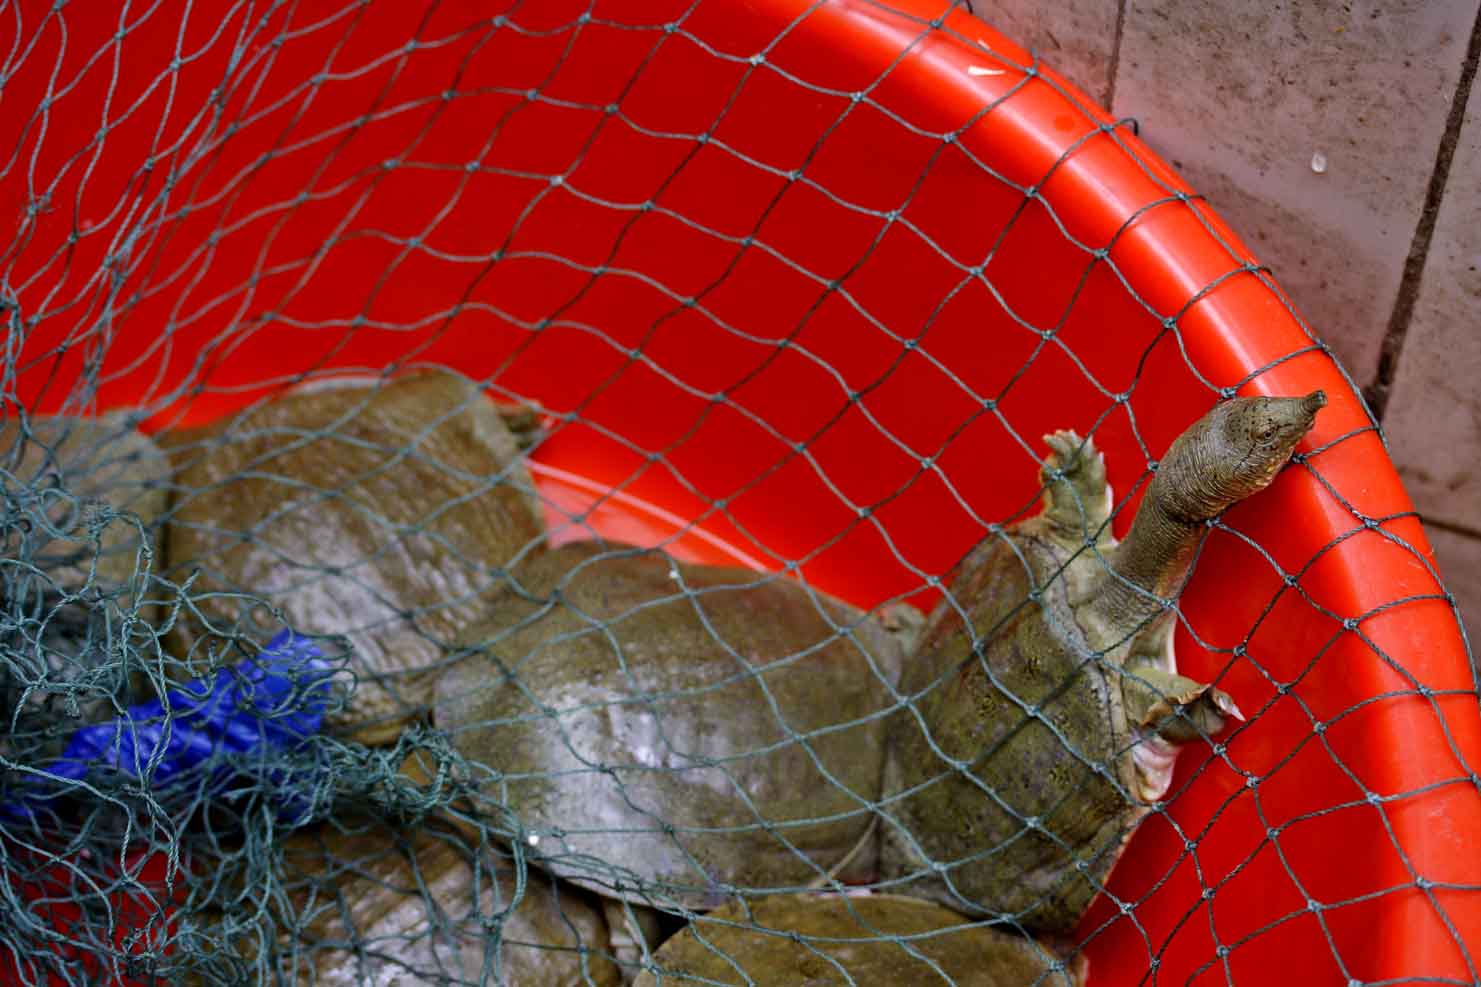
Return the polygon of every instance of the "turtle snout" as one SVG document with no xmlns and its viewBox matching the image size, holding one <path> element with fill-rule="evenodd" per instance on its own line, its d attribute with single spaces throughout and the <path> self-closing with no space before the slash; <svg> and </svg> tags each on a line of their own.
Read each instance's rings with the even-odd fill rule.
<svg viewBox="0 0 1481 987">
<path fill-rule="evenodd" d="M 1318 390 L 1302 398 L 1283 398 L 1271 399 L 1268 438 L 1274 448 L 1279 450 L 1283 456 L 1288 456 L 1299 440 L 1314 426 L 1316 414 L 1328 403 L 1324 391 Z"/>
<path fill-rule="evenodd" d="M 1324 392 L 1319 390 L 1300 398 L 1261 398 L 1249 406 L 1252 413 L 1247 426 L 1254 454 L 1284 462 L 1299 441 L 1313 426 L 1317 412 L 1326 405 L 1327 400 Z"/>
</svg>

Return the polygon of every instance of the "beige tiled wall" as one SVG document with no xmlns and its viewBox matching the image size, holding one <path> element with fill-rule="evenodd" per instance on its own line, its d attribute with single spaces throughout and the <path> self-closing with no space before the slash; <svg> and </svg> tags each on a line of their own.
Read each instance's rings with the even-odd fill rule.
<svg viewBox="0 0 1481 987">
<path fill-rule="evenodd" d="M 1456 530 L 1481 535 L 1481 85 L 1472 88 L 1444 195 L 1439 205 L 1434 232 L 1384 422 L 1392 455 L 1420 512 Z"/>
<path fill-rule="evenodd" d="M 1276 5 L 1193 0 L 971 0 L 974 12 L 1038 54 L 1117 115 L 1137 118 L 1142 136 L 1202 192 L 1276 275 L 1310 324 L 1330 345 L 1380 413 L 1392 456 L 1427 525 L 1442 573 L 1474 637 L 1481 628 L 1481 85 L 1460 98 L 1474 75 L 1481 0 L 1410 0 L 1381 4 L 1296 0 Z M 1325 159 L 1324 171 L 1311 167 L 1318 151 Z"/>
</svg>

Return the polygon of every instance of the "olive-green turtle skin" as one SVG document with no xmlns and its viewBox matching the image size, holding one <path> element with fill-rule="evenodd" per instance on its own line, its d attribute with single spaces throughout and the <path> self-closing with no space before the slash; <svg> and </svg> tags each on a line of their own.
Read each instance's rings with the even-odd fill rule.
<svg viewBox="0 0 1481 987">
<path fill-rule="evenodd" d="M 369 744 L 393 741 L 407 719 L 429 709 L 435 668 L 459 630 L 481 612 L 487 596 L 503 586 L 503 565 L 542 548 L 543 524 L 517 442 L 493 403 L 470 380 L 439 370 L 385 381 L 315 384 L 209 426 L 172 433 L 166 440 L 179 469 L 166 549 L 173 576 L 182 581 L 198 569 L 193 587 L 201 612 L 219 628 L 230 630 L 245 613 L 244 594 L 261 596 L 280 608 L 288 624 L 304 634 L 347 636 L 358 687 L 347 710 L 330 723 Z M 183 651 L 200 630 L 187 621 Z"/>
<path fill-rule="evenodd" d="M 881 783 L 884 719 L 899 672 L 902 645 L 880 623 L 852 607 L 780 575 L 678 562 L 658 551 L 586 542 L 564 546 L 523 566 L 516 574 L 526 593 L 511 593 L 490 608 L 483 623 L 465 634 L 471 653 L 439 678 L 434 721 L 466 759 L 480 766 L 487 798 L 508 806 L 537 842 L 542 865 L 597 892 L 639 903 L 711 908 L 742 888 L 807 888 L 856 863 L 873 868 L 872 803 Z"/>
<path fill-rule="evenodd" d="M 1099 890 L 1135 824 L 1167 790 L 1178 746 L 1216 733 L 1238 709 L 1228 695 L 1176 674 L 1171 601 L 1178 596 L 1208 519 L 1268 485 L 1326 402 L 1318 391 L 1306 397 L 1233 399 L 1220 404 L 1175 440 L 1155 473 L 1124 544 L 1110 534 L 1111 497 L 1102 460 L 1091 442 L 1067 431 L 1046 436 L 1045 510 L 986 539 L 957 566 L 948 596 L 931 613 L 901 685 L 906 701 L 890 723 L 881 842 L 881 888 L 930 898 L 971 915 L 1008 915 L 1038 934 L 1070 931 Z"/>
<path fill-rule="evenodd" d="M 485 982 L 518 987 L 616 987 L 622 979 L 609 954 L 606 923 L 590 894 L 530 870 L 516 904 L 517 878 L 508 864 L 481 853 L 452 830 L 435 822 L 406 834 L 373 823 L 340 831 L 328 826 L 288 837 L 281 849 L 280 885 L 265 901 L 277 945 L 271 957 L 259 957 L 253 940 L 242 943 L 247 972 L 253 977 L 264 964 L 269 984 L 317 984 L 321 987 L 404 987 L 433 983 L 476 984 Z M 246 888 L 248 900 L 231 905 L 239 912 L 256 908 L 263 891 Z M 492 920 L 508 912 L 495 939 Z"/>
<path fill-rule="evenodd" d="M 653 968 L 638 975 L 634 987 L 684 983 L 762 987 L 820 987 L 836 985 L 939 985 L 943 987 L 1079 987 L 1082 967 L 1062 963 L 1050 950 L 1022 935 L 979 924 L 934 903 L 892 895 L 809 895 L 803 894 L 734 901 L 700 918 L 666 942 L 653 956 Z"/>
</svg>

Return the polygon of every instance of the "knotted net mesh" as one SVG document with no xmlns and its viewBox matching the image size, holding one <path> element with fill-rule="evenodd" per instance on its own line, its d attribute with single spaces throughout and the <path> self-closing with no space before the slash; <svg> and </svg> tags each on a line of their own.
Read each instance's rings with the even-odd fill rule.
<svg viewBox="0 0 1481 987">
<path fill-rule="evenodd" d="M 0 9 L 0 206 L 16 225 L 0 256 L 5 335 L 0 693 L 0 982 L 21 984 L 1222 983 L 1476 983 L 1481 876 L 1464 834 L 1478 826 L 1476 691 L 1455 609 L 1352 384 L 1253 257 L 1132 133 L 957 5 L 926 0 L 612 3 L 152 2 L 93 7 L 59 1 Z M 1269 490 L 1196 526 L 1187 587 L 1089 639 L 1063 601 L 1104 575 L 1172 441 L 1208 408 L 1237 394 L 1300 395 L 1321 387 L 1330 403 Z M 1171 645 L 1179 674 L 1232 698 L 1246 720 L 1210 723 L 1150 665 L 1122 666 Z M 1019 537 L 1053 491 L 1079 527 L 1048 557 Z M 1181 740 L 1175 766 L 1132 707 L 1132 680 L 1152 690 Z M 942 628 L 960 628 L 961 661 L 912 678 Z M 956 783 L 932 827 L 906 808 Z M 991 560 L 967 585 L 961 562 L 980 544 Z M 975 688 L 954 720 L 931 703 Z"/>
</svg>

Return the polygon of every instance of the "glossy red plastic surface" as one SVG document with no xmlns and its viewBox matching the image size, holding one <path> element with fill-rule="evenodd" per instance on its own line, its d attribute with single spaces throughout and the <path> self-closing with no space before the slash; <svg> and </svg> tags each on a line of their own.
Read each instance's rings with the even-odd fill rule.
<svg viewBox="0 0 1481 987">
<path fill-rule="evenodd" d="M 1059 427 L 1094 428 L 1118 497 L 1134 492 L 1154 457 L 1227 386 L 1249 395 L 1325 390 L 1332 400 L 1301 450 L 1313 453 L 1211 535 L 1183 604 L 1177 647 L 1186 673 L 1219 682 L 1252 718 L 1219 748 L 1185 752 L 1167 805 L 1137 832 L 1110 885 L 1082 926 L 1095 984 L 1336 984 L 1410 978 L 1475 979 L 1481 944 L 1481 719 L 1455 617 L 1430 571 L 1431 552 L 1382 444 L 1353 393 L 1234 235 L 1139 141 L 1051 71 L 1026 76 L 1024 51 L 941 0 L 544 2 L 517 6 L 498 30 L 481 21 L 508 5 L 304 2 L 273 9 L 254 35 L 244 13 L 164 2 L 139 12 L 117 44 L 113 19 L 68 16 L 65 37 L 44 3 L 25 3 L 28 46 L 5 84 L 0 147 L 19 147 L 0 183 L 0 208 L 22 231 L 1 261 L 21 319 L 38 318 L 17 362 L 23 402 L 56 411 L 106 339 L 97 406 L 158 408 L 153 425 L 210 419 L 312 371 L 356 372 L 436 361 L 568 414 L 541 451 L 537 474 L 563 539 L 598 530 L 704 559 L 778 567 L 794 559 L 811 582 L 866 606 L 902 594 L 928 605 L 940 576 L 995 523 L 1033 509 L 1041 434 Z M 55 104 L 41 124 L 30 112 L 51 88 Z"/>
<path fill-rule="evenodd" d="M 19 955 L 9 944 L 10 929 L 5 942 L 0 940 L 0 984 L 61 986 L 83 982 L 117 984 L 121 987 L 145 987 L 155 981 L 129 966 L 133 957 L 167 955 L 173 950 L 172 939 L 179 931 L 174 907 L 184 899 L 184 873 L 164 855 L 129 851 L 123 861 L 73 858 L 38 867 L 34 881 L 13 881 L 8 894 L 18 894 L 26 901 L 27 923 L 47 923 L 71 936 L 82 938 L 83 922 L 92 926 L 98 942 L 107 943 L 113 951 L 104 959 L 96 952 L 84 952 L 68 944 L 53 944 L 45 956 Z M 7 866 L 19 871 L 46 859 L 33 851 L 11 849 Z M 86 902 L 89 913 L 85 919 L 81 902 Z"/>
</svg>

